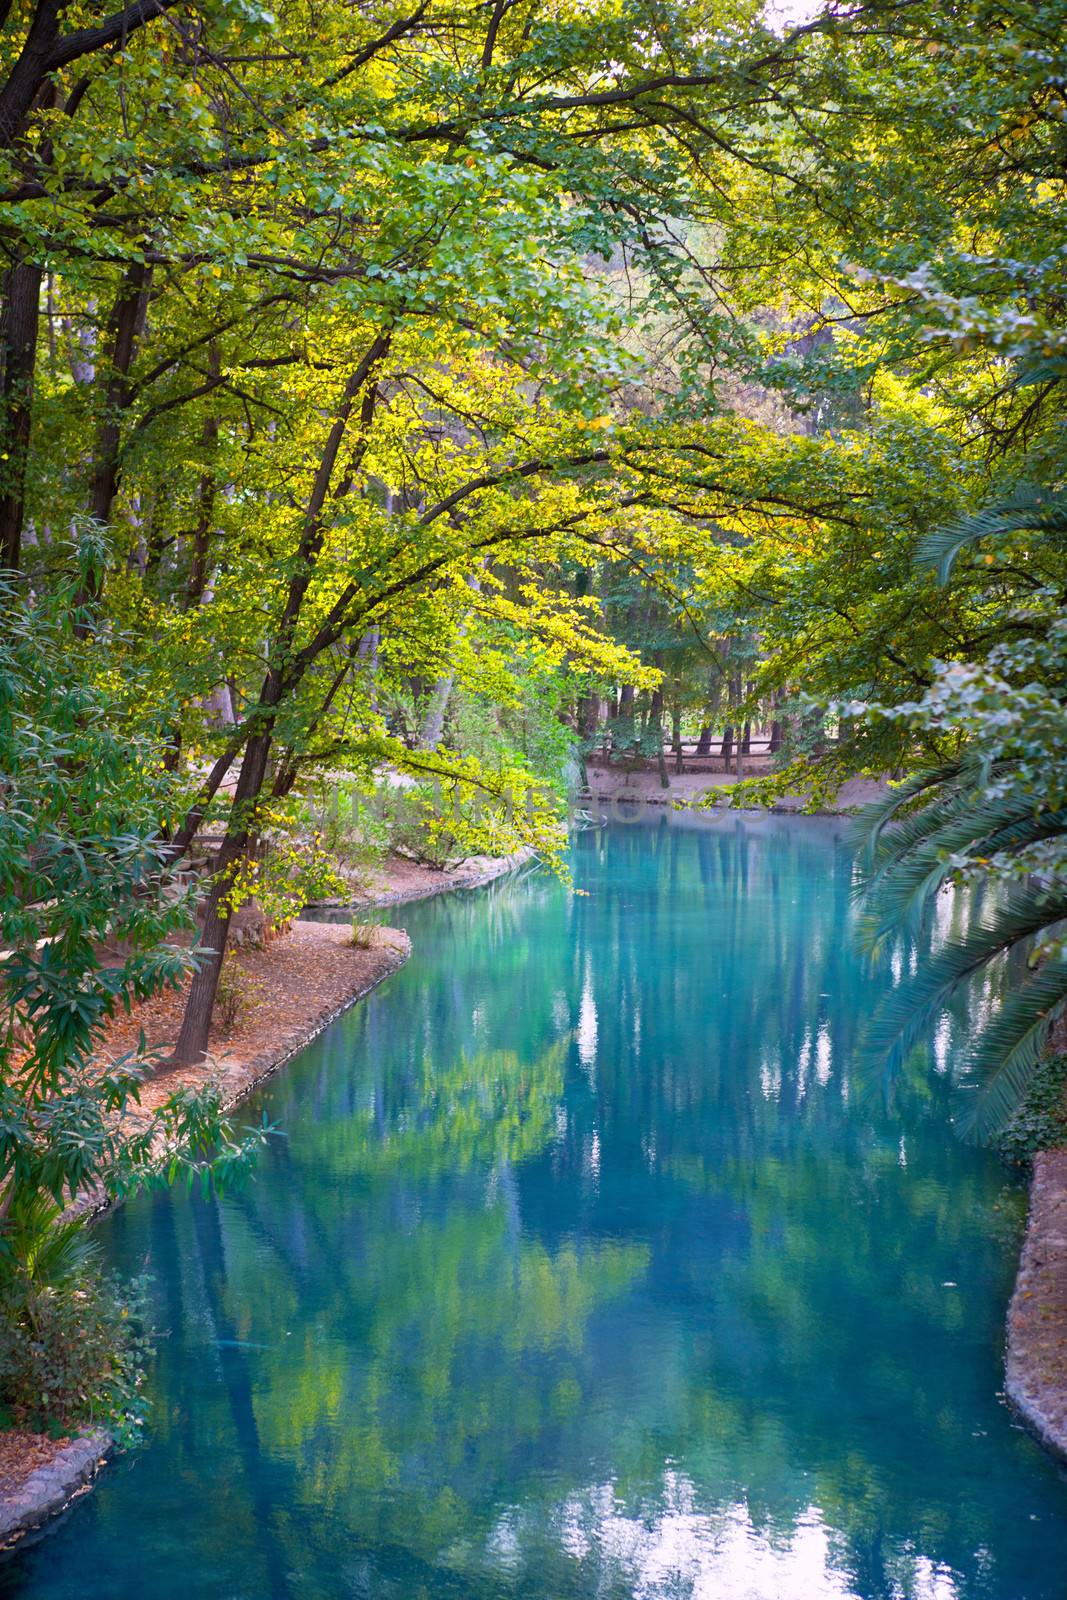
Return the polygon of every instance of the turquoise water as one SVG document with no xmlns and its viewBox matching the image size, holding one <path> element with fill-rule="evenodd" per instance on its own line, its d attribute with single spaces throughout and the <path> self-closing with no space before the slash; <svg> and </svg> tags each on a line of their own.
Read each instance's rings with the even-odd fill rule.
<svg viewBox="0 0 1067 1600">
<path fill-rule="evenodd" d="M 951 1036 L 940 1037 L 930 1070 L 915 1071 L 892 1115 L 860 1094 L 851 1074 L 859 1026 L 893 973 L 866 974 L 850 940 L 852 860 L 836 824 L 772 819 L 666 820 L 581 834 L 574 847 L 575 895 L 541 874 L 403 912 L 417 949 L 409 966 L 306 1051 L 253 1102 L 286 1129 L 243 1191 L 216 1205 L 186 1196 L 143 1198 L 106 1221 L 100 1233 L 117 1265 L 152 1271 L 163 1341 L 153 1377 L 154 1413 L 148 1445 L 117 1463 L 56 1529 L 0 1569 L 0 1594 L 37 1599 L 462 1600 L 824 1600 L 1062 1600 L 1067 1593 L 1067 1485 L 999 1399 L 1003 1325 L 1022 1202 L 993 1157 L 959 1146 L 948 1129 Z"/>
</svg>

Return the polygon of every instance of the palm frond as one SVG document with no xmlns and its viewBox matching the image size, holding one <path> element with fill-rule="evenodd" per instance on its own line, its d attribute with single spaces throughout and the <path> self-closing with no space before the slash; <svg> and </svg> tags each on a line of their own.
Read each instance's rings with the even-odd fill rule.
<svg viewBox="0 0 1067 1600">
<path fill-rule="evenodd" d="M 1051 494 L 1035 485 L 1022 485 L 998 504 L 956 521 L 932 532 L 921 541 L 916 556 L 917 568 L 935 567 L 941 584 L 946 582 L 957 554 L 968 545 L 983 539 L 1020 531 L 1059 533 L 1067 532 L 1067 496 Z"/>
<path fill-rule="evenodd" d="M 887 795 L 858 810 L 847 835 L 852 844 L 860 849 L 865 860 L 873 861 L 884 832 L 900 811 L 926 791 L 938 787 L 959 773 L 960 763 L 954 762 L 937 769 L 916 773 L 892 789 Z"/>
<path fill-rule="evenodd" d="M 892 1079 L 910 1052 L 957 993 L 996 959 L 1030 940 L 1053 923 L 1067 917 L 1067 895 L 1041 902 L 1017 892 L 992 907 L 963 937 L 950 941 L 913 979 L 895 991 L 877 1011 L 864 1040 L 863 1057 L 883 1062 L 887 1081 Z"/>
<path fill-rule="evenodd" d="M 1030 801 L 1023 799 L 1012 802 L 1000 801 L 976 807 L 967 802 L 955 808 L 884 873 L 865 932 L 867 942 L 874 947 L 901 927 L 914 936 L 921 931 L 932 901 L 954 872 L 953 858 L 962 854 L 972 859 L 1008 855 L 1030 844 L 1063 832 L 1067 821 L 1067 812 L 1035 812 Z"/>
<path fill-rule="evenodd" d="M 8 1240 L 12 1255 L 28 1279 L 39 1286 L 58 1287 L 76 1280 L 99 1252 L 99 1247 L 88 1235 L 85 1216 L 63 1220 L 61 1209 L 46 1192 L 38 1192 L 32 1196 L 22 1197 L 13 1208 L 9 1221 Z"/>
<path fill-rule="evenodd" d="M 1016 387 L 1020 388 L 1058 382 L 1067 379 L 1067 358 L 1053 355 L 1024 365 L 1019 369 L 1016 378 Z"/>
<path fill-rule="evenodd" d="M 1047 963 L 1014 992 L 980 1034 L 967 1061 L 968 1071 L 981 1080 L 981 1086 L 957 1125 L 962 1137 L 980 1143 L 1002 1130 L 1024 1100 L 1042 1056 L 1052 1024 L 1067 1011 L 1067 959 L 1056 959 Z"/>
</svg>

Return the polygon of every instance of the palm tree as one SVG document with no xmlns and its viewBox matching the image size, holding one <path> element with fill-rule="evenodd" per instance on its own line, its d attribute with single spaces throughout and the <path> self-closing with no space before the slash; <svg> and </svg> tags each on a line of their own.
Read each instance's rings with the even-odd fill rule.
<svg viewBox="0 0 1067 1600">
<path fill-rule="evenodd" d="M 1053 622 L 1043 657 L 1045 682 L 1026 688 L 1045 719 L 1027 742 L 1025 703 L 1021 697 L 1011 717 L 988 716 L 986 737 L 972 740 L 958 759 L 914 776 L 862 815 L 867 942 L 873 949 L 902 931 L 916 937 L 928 925 L 934 901 L 963 874 L 986 888 L 962 902 L 962 928 L 884 1002 L 868 1031 L 868 1051 L 890 1079 L 936 1019 L 954 1000 L 982 991 L 986 1016 L 973 1038 L 963 1066 L 978 1087 L 958 1125 L 962 1136 L 982 1141 L 1001 1130 L 1026 1097 L 1057 1020 L 1067 1015 L 1067 672 Z M 957 554 L 970 543 L 1024 531 L 1040 542 L 1060 543 L 1067 528 L 1067 497 L 1022 488 L 996 506 L 932 534 L 920 549 L 918 562 L 936 567 L 944 583 Z M 1043 746 L 1050 713 L 1062 736 Z"/>
</svg>

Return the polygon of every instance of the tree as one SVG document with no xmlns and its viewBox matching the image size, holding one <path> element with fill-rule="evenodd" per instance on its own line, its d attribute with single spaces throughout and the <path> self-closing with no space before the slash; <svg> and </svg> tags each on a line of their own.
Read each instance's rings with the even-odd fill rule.
<svg viewBox="0 0 1067 1600">
<path fill-rule="evenodd" d="M 234 1136 L 212 1091 L 176 1093 L 150 1114 L 139 1109 L 139 1088 L 151 1064 L 144 1049 L 113 1062 L 100 1055 L 104 1028 L 116 1011 L 179 981 L 189 958 L 170 938 L 188 924 L 188 905 L 170 889 L 159 849 L 158 819 L 174 802 L 157 743 L 137 718 L 137 682 L 119 686 L 110 649 L 97 640 L 90 656 L 77 636 L 79 574 L 49 600 L 26 601 L 6 578 L 0 591 L 6 624 L 0 644 L 0 907 L 4 946 L 0 974 L 4 1002 L 0 1049 L 0 1379 L 5 1403 L 25 1404 L 35 1370 L 67 1359 L 53 1344 L 85 1344 L 89 1371 L 54 1403 L 70 1422 L 99 1404 L 131 1405 L 125 1382 L 112 1392 L 109 1373 L 122 1367 L 127 1346 L 118 1311 L 112 1311 L 81 1238 L 88 1207 L 174 1177 L 226 1177 L 250 1155 L 255 1139 Z"/>
<path fill-rule="evenodd" d="M 892 1079 L 911 1046 L 956 996 L 982 1001 L 985 1014 L 965 1064 L 973 1089 L 959 1123 L 963 1134 L 985 1139 L 1001 1131 L 1026 1100 L 1055 1022 L 1067 1012 L 1067 945 L 1062 934 L 1067 905 L 1067 684 L 1064 668 L 1067 633 L 1058 592 L 1033 595 L 1024 638 L 996 646 L 982 663 L 936 665 L 933 685 L 920 700 L 893 708 L 864 708 L 865 712 L 919 727 L 963 749 L 939 768 L 920 772 L 873 810 L 869 819 L 868 938 L 874 944 L 928 925 L 937 897 L 949 887 L 966 894 L 964 923 L 888 1002 L 873 1025 L 868 1049 Z M 1032 497 L 967 520 L 928 542 L 924 554 L 939 559 L 945 574 L 957 552 L 970 543 L 1004 539 L 1026 529 L 1032 542 L 1059 538 L 1065 524 L 1063 502 Z"/>
</svg>

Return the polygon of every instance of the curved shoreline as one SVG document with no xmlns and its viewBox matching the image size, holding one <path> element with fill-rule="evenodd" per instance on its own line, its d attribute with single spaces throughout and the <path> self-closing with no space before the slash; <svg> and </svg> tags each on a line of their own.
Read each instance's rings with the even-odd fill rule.
<svg viewBox="0 0 1067 1600">
<path fill-rule="evenodd" d="M 35 1469 L 19 1487 L 0 1496 L 0 1550 L 6 1549 L 49 1519 L 64 1510 L 78 1496 L 87 1491 L 113 1443 L 109 1433 L 99 1429 L 67 1441 L 52 1458 Z"/>
<path fill-rule="evenodd" d="M 329 1025 L 406 963 L 411 951 L 410 941 L 400 930 L 381 930 L 391 935 L 390 942 L 369 951 L 352 951 L 360 957 L 346 986 L 334 985 L 325 998 L 319 993 L 295 1020 L 293 1027 L 275 1036 L 270 1045 L 245 1058 L 208 1056 L 199 1067 L 181 1072 L 181 1086 L 218 1079 L 226 1112 L 230 1111 L 324 1031 Z M 110 1434 L 99 1428 L 64 1441 L 56 1441 L 53 1453 L 10 1487 L 0 1490 L 0 1551 L 8 1549 L 25 1536 L 67 1508 L 71 1501 L 87 1491 L 114 1444 Z M 314 943 L 337 947 L 347 936 L 346 928 L 328 924 L 296 924 L 297 929 L 312 930 Z M 92 1220 L 112 1208 L 102 1195 L 86 1193 L 72 1210 L 87 1212 Z M 177 1074 L 154 1081 L 159 1093 L 168 1094 L 180 1086 Z"/>
<path fill-rule="evenodd" d="M 202 1065 L 180 1073 L 181 1083 L 206 1082 L 213 1076 L 220 1080 L 224 1109 L 230 1111 L 320 1035 L 329 1026 L 406 963 L 411 953 L 411 942 L 402 930 L 381 928 L 382 941 L 369 950 L 354 950 L 356 972 L 299 1008 L 292 1026 L 275 1033 L 268 1046 L 245 1056 L 209 1056 Z M 56 1443 L 54 1452 L 13 1486 L 0 1490 L 0 1553 L 66 1509 L 71 1502 L 90 1489 L 114 1442 L 104 1429 L 97 1429 Z M 483 858 L 453 872 L 442 871 L 413 892 L 388 892 L 353 904 L 345 909 L 397 904 L 457 889 L 481 888 L 528 860 L 528 853 L 502 859 Z M 298 922 L 293 926 L 303 940 L 328 946 L 344 946 L 349 934 L 343 925 L 325 922 Z M 111 1208 L 88 1194 L 80 1206 L 94 1217 Z M 180 1085 L 178 1073 L 156 1081 L 167 1095 Z"/>
<path fill-rule="evenodd" d="M 1031 1182 L 1028 1220 L 1015 1287 L 1008 1310 L 1005 1393 L 1014 1409 L 1045 1449 L 1067 1464 L 1067 1148 L 1038 1153 Z"/>
</svg>

